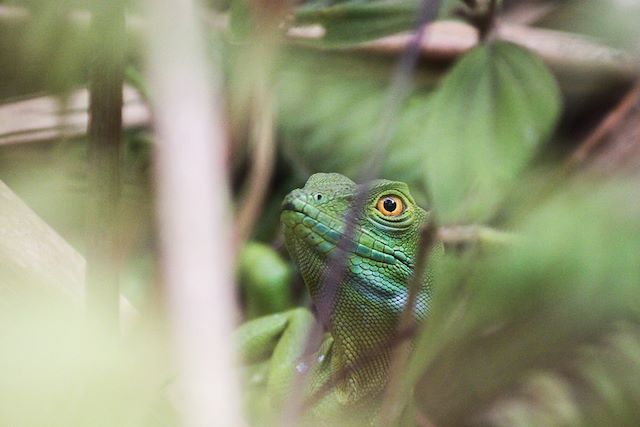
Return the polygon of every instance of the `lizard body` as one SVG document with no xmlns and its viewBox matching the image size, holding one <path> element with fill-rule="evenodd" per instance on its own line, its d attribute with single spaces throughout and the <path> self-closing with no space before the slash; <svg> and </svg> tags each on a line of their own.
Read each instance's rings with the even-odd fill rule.
<svg viewBox="0 0 640 427">
<path fill-rule="evenodd" d="M 407 283 L 412 275 L 421 228 L 429 221 L 429 213 L 415 204 L 406 183 L 378 180 L 360 186 L 340 174 L 314 174 L 303 188 L 292 191 L 284 198 L 281 218 L 287 249 L 302 275 L 315 306 L 326 304 L 328 290 L 323 288 L 323 278 L 332 264 L 330 260 L 347 228 L 345 218 L 359 192 L 366 191 L 367 198 L 355 228 L 352 245 L 353 250 L 345 259 L 345 274 L 337 285 L 324 340 L 311 373 L 311 392 L 319 390 L 328 381 L 333 382 L 332 389 L 317 411 L 335 412 L 345 408 L 359 408 L 370 417 L 374 411 L 369 405 L 378 398 L 386 383 L 391 350 L 389 344 L 397 333 L 398 321 L 407 301 L 408 293 Z M 261 343 L 277 343 L 272 349 L 267 376 L 268 390 L 274 399 L 281 402 L 286 398 L 286 388 L 302 355 L 306 335 L 313 324 L 313 317 L 298 309 L 255 320 L 244 325 L 240 335 L 242 354 L 254 355 L 260 351 L 246 349 L 251 346 L 265 348 Z M 413 314 L 419 320 L 427 316 L 430 300 L 430 277 L 425 275 Z M 262 328 L 262 333 L 253 332 Z"/>
</svg>

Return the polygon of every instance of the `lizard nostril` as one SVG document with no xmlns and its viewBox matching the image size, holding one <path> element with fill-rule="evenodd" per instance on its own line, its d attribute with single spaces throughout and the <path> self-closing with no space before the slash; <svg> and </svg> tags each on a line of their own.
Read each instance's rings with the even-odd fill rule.
<svg viewBox="0 0 640 427">
<path fill-rule="evenodd" d="M 309 195 L 300 189 L 296 189 L 291 192 L 285 197 L 281 206 L 282 209 L 285 210 L 299 211 L 301 209 L 300 204 L 308 201 Z"/>
<path fill-rule="evenodd" d="M 323 198 L 322 194 L 317 194 L 316 196 L 316 200 L 318 201 L 322 200 L 322 196 Z"/>
</svg>

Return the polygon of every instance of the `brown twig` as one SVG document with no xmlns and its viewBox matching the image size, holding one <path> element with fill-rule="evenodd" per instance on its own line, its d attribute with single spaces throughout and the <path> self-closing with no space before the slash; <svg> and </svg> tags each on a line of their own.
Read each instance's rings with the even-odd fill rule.
<svg viewBox="0 0 640 427">
<path fill-rule="evenodd" d="M 52 96 L 44 96 L 16 101 L 0 105 L 0 145 L 43 142 L 86 136 L 89 119 L 89 93 L 87 89 L 81 89 L 71 93 L 61 107 L 59 98 Z M 125 85 L 123 89 L 123 103 L 122 119 L 124 128 L 139 128 L 150 124 L 150 112 L 139 93 L 130 86 Z"/>
<path fill-rule="evenodd" d="M 570 172 L 586 162 L 598 150 L 607 142 L 610 136 L 619 130 L 623 122 L 628 119 L 630 114 L 640 109 L 640 79 L 636 83 L 620 102 L 602 121 L 589 135 L 573 154 L 569 158 L 564 167 L 565 172 Z"/>
<path fill-rule="evenodd" d="M 514 242 L 516 238 L 513 234 L 485 226 L 475 225 L 440 226 L 437 231 L 437 239 L 447 245 L 455 246 L 479 243 L 494 244 L 509 244 Z"/>
<path fill-rule="evenodd" d="M 477 29 L 479 40 L 482 41 L 486 40 L 494 27 L 497 9 L 497 0 L 486 0 L 482 1 L 476 0 L 463 0 L 464 5 L 461 5 L 457 10 L 457 14 Z"/>
<path fill-rule="evenodd" d="M 494 28 L 496 20 L 497 8 L 497 0 L 489 0 L 489 5 L 485 17 L 483 25 L 479 29 L 479 34 L 480 40 L 485 40 Z"/>
<path fill-rule="evenodd" d="M 266 197 L 274 167 L 274 160 L 276 152 L 275 140 L 274 93 L 270 88 L 270 80 L 274 67 L 274 60 L 277 56 L 282 42 L 278 25 L 290 10 L 289 0 L 276 0 L 274 1 L 258 1 L 251 3 L 248 19 L 251 21 L 249 34 L 237 36 L 246 38 L 246 47 L 238 57 L 239 67 L 243 69 L 250 68 L 251 72 L 243 72 L 247 77 L 239 83 L 246 85 L 250 91 L 250 95 L 243 104 L 243 109 L 248 109 L 245 103 L 251 103 L 251 126 L 249 136 L 251 148 L 251 164 L 242 201 L 238 213 L 237 225 L 239 246 L 249 238 Z"/>
<path fill-rule="evenodd" d="M 256 85 L 252 116 L 253 123 L 251 127 L 250 138 L 253 143 L 252 161 L 247 181 L 247 189 L 240 204 L 237 223 L 239 246 L 249 238 L 259 214 L 265 199 L 273 171 L 276 148 L 274 138 L 274 128 L 275 124 L 272 92 L 267 87 L 266 83 L 262 81 Z"/>
</svg>

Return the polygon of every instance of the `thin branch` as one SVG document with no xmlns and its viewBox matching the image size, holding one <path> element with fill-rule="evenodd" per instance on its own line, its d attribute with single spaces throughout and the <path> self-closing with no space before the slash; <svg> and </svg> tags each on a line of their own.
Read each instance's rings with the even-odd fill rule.
<svg viewBox="0 0 640 427">
<path fill-rule="evenodd" d="M 517 25 L 500 20 L 496 22 L 493 37 L 497 40 L 508 41 L 526 47 L 539 55 L 544 62 L 556 71 L 579 73 L 590 75 L 603 73 L 606 78 L 621 81 L 633 81 L 639 68 L 637 58 L 626 52 L 618 50 L 579 35 L 565 32 Z M 453 61 L 477 45 L 480 41 L 477 30 L 471 25 L 461 22 L 444 20 L 431 23 L 428 27 L 429 37 L 420 43 L 420 59 L 449 62 Z M 411 34 L 401 33 L 371 41 L 341 48 L 341 51 L 356 51 L 369 54 L 399 56 L 405 51 L 412 39 Z M 325 33 L 315 26 L 290 29 L 288 38 L 292 44 L 301 44 L 310 49 L 326 49 L 320 45 L 309 43 L 321 39 Z"/>
<path fill-rule="evenodd" d="M 478 36 L 480 41 L 485 41 L 492 32 L 493 31 L 496 19 L 497 7 L 497 0 L 487 0 L 483 1 L 466 1 L 467 7 L 459 10 L 458 14 L 478 30 Z"/>
<path fill-rule="evenodd" d="M 74 138 L 79 138 L 86 135 L 89 121 L 89 93 L 87 89 L 81 89 L 71 93 L 62 104 L 59 98 L 54 96 L 44 96 L 11 102 L 0 106 L 0 145 L 43 142 Z M 123 89 L 123 102 L 122 119 L 124 128 L 139 128 L 150 125 L 150 112 L 139 93 L 130 86 L 125 85 Z"/>
<path fill-rule="evenodd" d="M 486 226 L 474 225 L 461 225 L 457 226 L 443 226 L 437 229 L 437 239 L 446 245 L 456 246 L 474 244 L 489 244 L 506 245 L 514 243 L 517 238 L 514 234 Z"/>
<path fill-rule="evenodd" d="M 485 20 L 486 21 L 485 26 L 480 29 L 479 36 L 481 40 L 485 40 L 494 28 L 495 25 L 498 6 L 497 5 L 497 0 L 489 0 L 489 4 Z"/>
<path fill-rule="evenodd" d="M 274 138 L 274 131 L 275 121 L 274 117 L 273 96 L 263 80 L 255 86 L 252 118 L 253 122 L 251 128 L 250 137 L 253 144 L 252 160 L 247 182 L 247 189 L 240 204 L 237 223 L 239 246 L 249 238 L 259 215 L 267 194 L 273 171 L 276 148 Z"/>
<path fill-rule="evenodd" d="M 607 140 L 612 134 L 616 132 L 633 111 L 640 109 L 640 79 L 636 83 L 620 102 L 601 122 L 570 157 L 566 163 L 564 168 L 567 173 L 574 170 L 592 156 Z"/>
<path fill-rule="evenodd" d="M 242 202 L 240 204 L 237 223 L 239 246 L 249 238 L 264 202 L 272 176 L 276 151 L 275 141 L 274 92 L 270 87 L 270 81 L 274 66 L 275 59 L 278 55 L 281 42 L 280 32 L 278 26 L 287 14 L 290 7 L 289 0 L 276 0 L 274 1 L 256 1 L 251 4 L 250 14 L 251 30 L 247 37 L 247 46 L 238 57 L 238 66 L 243 69 L 246 80 L 241 81 L 250 89 L 250 97 L 246 99 L 241 98 L 242 109 L 248 109 L 245 103 L 250 103 L 251 113 L 250 122 L 251 165 Z M 253 70 L 247 74 L 244 69 Z"/>
</svg>

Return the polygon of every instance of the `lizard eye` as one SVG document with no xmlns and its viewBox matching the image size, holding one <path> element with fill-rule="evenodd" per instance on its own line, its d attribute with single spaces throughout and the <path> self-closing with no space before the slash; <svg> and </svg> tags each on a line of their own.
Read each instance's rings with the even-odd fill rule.
<svg viewBox="0 0 640 427">
<path fill-rule="evenodd" d="M 383 215 L 388 216 L 398 216 L 403 213 L 404 209 L 404 204 L 401 198 L 397 196 L 393 195 L 382 196 L 377 202 L 376 207 Z"/>
</svg>

